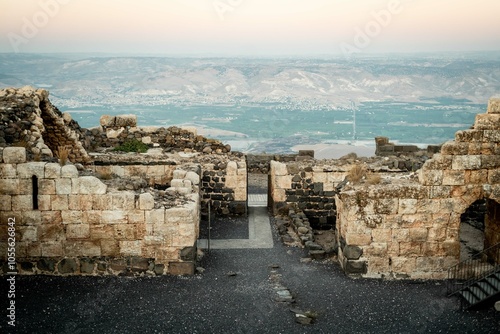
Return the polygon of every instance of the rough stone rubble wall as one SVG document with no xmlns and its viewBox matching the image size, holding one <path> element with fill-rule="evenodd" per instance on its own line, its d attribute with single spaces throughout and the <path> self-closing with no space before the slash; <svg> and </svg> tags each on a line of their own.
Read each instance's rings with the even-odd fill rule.
<svg viewBox="0 0 500 334">
<path fill-rule="evenodd" d="M 129 275 L 193 274 L 200 213 L 200 199 L 197 186 L 183 179 L 189 174 L 174 170 L 172 184 L 178 185 L 174 190 L 184 194 L 185 203 L 171 208 L 157 205 L 152 194 L 148 192 L 138 193 L 130 191 L 111 191 L 98 178 L 91 176 L 80 176 L 74 165 L 69 164 L 62 167 L 57 163 L 37 162 L 26 162 L 25 148 L 3 148 L 0 169 L 0 219 L 3 223 L 0 228 L 0 251 L 4 261 L 6 254 L 7 228 L 6 223 L 10 217 L 16 220 L 16 258 L 19 272 L 23 274 L 84 274 L 93 275 L 122 274 Z M 33 192 L 37 192 L 38 209 L 34 209 Z M 36 176 L 37 190 L 33 188 L 33 176 Z"/>
<path fill-rule="evenodd" d="M 69 160 L 74 162 L 89 163 L 90 159 L 81 141 L 82 137 L 82 131 L 77 123 L 73 121 L 69 115 L 64 115 L 50 103 L 48 98 L 49 94 L 46 90 L 40 89 L 36 90 L 30 87 L 25 87 L 19 89 L 9 88 L 0 90 L 0 112 L 1 116 L 0 129 L 0 146 L 21 145 L 29 149 L 28 153 L 34 157 L 40 158 L 53 156 L 60 146 L 68 147 L 69 151 Z"/>
<path fill-rule="evenodd" d="M 441 152 L 425 163 L 422 169 L 418 171 L 418 180 L 396 180 L 390 185 L 358 185 L 345 190 L 337 197 L 337 233 L 339 240 L 339 258 L 346 273 L 374 277 L 398 277 L 442 279 L 446 277 L 446 269 L 459 261 L 460 249 L 459 234 L 461 215 L 475 201 L 483 198 L 487 199 L 489 208 L 486 218 L 486 231 L 485 248 L 500 242 L 498 212 L 500 197 L 500 100 L 493 99 L 489 101 L 488 113 L 477 115 L 475 123 L 472 129 L 457 132 L 455 140 L 445 143 L 442 147 Z"/>
<path fill-rule="evenodd" d="M 335 227 L 336 216 L 335 195 L 337 194 L 335 187 L 346 178 L 347 173 L 345 168 L 333 168 L 330 166 L 316 165 L 318 162 L 311 162 L 310 164 L 284 163 L 272 161 L 270 170 L 271 180 L 271 188 L 270 190 L 273 210 L 276 214 L 281 207 L 292 204 L 297 205 L 297 208 L 305 213 L 314 228 L 326 229 Z"/>
</svg>

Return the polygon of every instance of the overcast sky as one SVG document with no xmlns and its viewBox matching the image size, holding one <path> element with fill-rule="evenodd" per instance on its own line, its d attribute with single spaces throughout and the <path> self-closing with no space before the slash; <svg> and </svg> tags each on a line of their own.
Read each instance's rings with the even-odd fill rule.
<svg viewBox="0 0 500 334">
<path fill-rule="evenodd" d="M 0 0 L 0 52 L 94 52 L 211 55 L 302 55 L 335 54 L 347 52 L 375 53 L 379 52 L 462 51 L 500 50 L 500 0 L 260 0 Z"/>
</svg>

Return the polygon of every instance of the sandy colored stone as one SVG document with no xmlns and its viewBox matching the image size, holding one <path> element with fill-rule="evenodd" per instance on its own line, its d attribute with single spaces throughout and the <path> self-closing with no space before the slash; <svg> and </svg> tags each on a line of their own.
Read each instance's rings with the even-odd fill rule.
<svg viewBox="0 0 500 334">
<path fill-rule="evenodd" d="M 80 257 L 85 256 L 94 257 L 101 256 L 101 249 L 99 241 L 65 241 L 64 244 L 64 254 L 69 257 Z"/>
<path fill-rule="evenodd" d="M 141 242 L 139 241 L 119 241 L 120 254 L 124 256 L 141 256 Z"/>
<path fill-rule="evenodd" d="M 16 196 L 12 196 L 11 199 L 12 210 L 15 211 L 20 211 L 33 210 L 33 197 L 29 195 L 18 195 Z"/>
<path fill-rule="evenodd" d="M 79 193 L 82 194 L 94 194 L 98 195 L 101 194 L 101 195 L 106 193 L 107 187 L 104 183 L 97 178 L 93 176 L 83 176 L 78 178 L 78 185 Z"/>
<path fill-rule="evenodd" d="M 442 185 L 446 186 L 449 185 L 453 186 L 456 185 L 464 185 L 465 183 L 465 171 L 463 170 L 445 170 L 443 173 L 443 178 Z"/>
<path fill-rule="evenodd" d="M 142 210 L 150 210 L 154 208 L 154 197 L 149 193 L 144 193 L 139 195 L 139 208 Z"/>
<path fill-rule="evenodd" d="M 26 148 L 22 147 L 5 147 L 3 150 L 3 163 L 10 164 L 18 164 L 26 162 Z"/>
<path fill-rule="evenodd" d="M 19 178 L 27 178 L 31 179 L 33 175 L 34 176 L 38 177 L 40 179 L 44 178 L 45 174 L 45 168 L 46 162 L 29 162 L 25 163 L 22 163 L 17 165 L 17 173 Z"/>
<path fill-rule="evenodd" d="M 68 195 L 72 193 L 72 179 L 62 178 L 61 179 L 57 179 L 55 180 L 56 194 L 61 195 Z"/>
<path fill-rule="evenodd" d="M 68 224 L 66 227 L 66 235 L 67 239 L 85 239 L 90 238 L 90 225 L 88 224 Z"/>
<path fill-rule="evenodd" d="M 45 178 L 52 179 L 56 179 L 61 177 L 61 167 L 59 163 L 47 163 L 45 166 Z"/>
<path fill-rule="evenodd" d="M 53 210 L 57 210 L 61 211 L 64 210 L 68 210 L 69 203 L 68 199 L 68 195 L 51 195 L 51 209 Z"/>
<path fill-rule="evenodd" d="M 63 248 L 62 243 L 61 241 L 52 241 L 48 242 L 45 242 L 41 244 L 41 256 L 46 257 L 60 257 L 64 256 Z"/>
<path fill-rule="evenodd" d="M 77 168 L 72 164 L 65 164 L 61 169 L 61 177 L 64 178 L 77 178 L 79 175 Z"/>
</svg>

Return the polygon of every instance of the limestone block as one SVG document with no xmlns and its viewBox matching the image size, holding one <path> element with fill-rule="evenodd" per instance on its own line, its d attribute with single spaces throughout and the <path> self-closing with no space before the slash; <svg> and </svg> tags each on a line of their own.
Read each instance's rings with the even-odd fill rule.
<svg viewBox="0 0 500 334">
<path fill-rule="evenodd" d="M 440 200 L 440 210 L 437 212 L 444 213 L 454 213 L 452 212 L 458 213 L 463 212 L 467 209 L 468 205 L 459 198 L 447 198 L 449 199 L 444 199 Z"/>
<path fill-rule="evenodd" d="M 487 113 L 490 114 L 500 114 L 500 98 L 490 98 L 488 104 Z"/>
<path fill-rule="evenodd" d="M 460 243 L 459 241 L 447 240 L 442 243 L 442 246 L 445 253 L 444 255 L 447 256 L 458 257 L 460 254 Z"/>
<path fill-rule="evenodd" d="M 122 191 L 124 192 L 111 193 L 112 199 L 112 208 L 129 210 L 135 208 L 135 193 L 131 191 Z"/>
<path fill-rule="evenodd" d="M 385 257 L 377 257 L 371 256 L 368 260 L 368 273 L 386 273 L 390 272 L 390 266 L 389 261 L 390 260 Z"/>
<path fill-rule="evenodd" d="M 135 231 L 135 225 L 131 224 L 117 224 L 113 226 L 114 228 L 114 236 L 116 240 L 133 240 L 137 239 Z"/>
<path fill-rule="evenodd" d="M 105 194 L 108 187 L 97 178 L 93 176 L 83 176 L 78 178 L 78 189 L 80 194 Z"/>
<path fill-rule="evenodd" d="M 122 224 L 127 223 L 127 216 L 125 212 L 120 210 L 105 210 L 101 212 L 101 219 L 102 223 L 107 224 Z"/>
<path fill-rule="evenodd" d="M 38 226 L 38 240 L 43 241 L 41 242 L 50 241 L 56 241 L 65 240 L 65 237 L 64 226 L 60 224 L 49 224 L 45 225 L 42 225 Z"/>
<path fill-rule="evenodd" d="M 191 181 L 186 179 L 173 179 L 171 182 L 171 187 L 178 188 L 186 188 L 191 189 L 192 185 Z"/>
<path fill-rule="evenodd" d="M 125 170 L 123 166 L 110 166 L 110 173 L 113 174 L 114 174 L 120 177 L 124 177 L 125 175 Z"/>
<path fill-rule="evenodd" d="M 83 221 L 83 213 L 82 211 L 64 210 L 66 211 L 61 211 L 61 215 L 63 224 L 81 224 Z"/>
<path fill-rule="evenodd" d="M 459 185 L 464 185 L 465 183 L 465 171 L 463 170 L 446 170 L 444 171 L 443 172 L 443 178 L 442 185 L 447 186 L 445 185 L 450 185 L 454 186 Z"/>
<path fill-rule="evenodd" d="M 116 130 L 115 129 L 107 128 L 106 131 L 106 137 L 109 139 L 115 139 L 119 137 L 125 130 L 124 128 L 120 128 Z"/>
<path fill-rule="evenodd" d="M 151 210 L 145 211 L 145 220 L 146 224 L 163 224 L 165 223 L 165 219 L 166 211 L 168 211 L 169 210 L 161 209 L 157 209 L 155 210 Z"/>
<path fill-rule="evenodd" d="M 18 179 L 0 179 L 0 194 L 5 195 L 13 195 L 18 194 L 21 192 L 19 188 L 20 183 Z"/>
<path fill-rule="evenodd" d="M 41 246 L 41 256 L 46 257 L 60 257 L 64 256 L 63 248 L 62 243 L 61 241 L 49 241 L 51 242 L 42 243 Z"/>
<path fill-rule="evenodd" d="M 398 211 L 399 202 L 398 198 L 385 198 L 387 199 L 383 199 L 375 200 L 373 203 L 373 209 L 376 214 L 396 214 Z"/>
<path fill-rule="evenodd" d="M 27 163 L 22 163 L 17 166 L 18 177 L 21 178 L 32 178 L 32 176 L 37 176 L 39 179 L 44 178 L 45 172 L 45 168 L 46 162 L 29 162 Z"/>
<path fill-rule="evenodd" d="M 12 210 L 20 212 L 28 210 L 33 210 L 33 197 L 29 195 L 15 195 L 14 197 L 13 195 L 11 199 L 12 203 Z"/>
<path fill-rule="evenodd" d="M 500 114 L 477 114 L 475 120 L 474 129 L 483 130 L 496 130 L 500 129 Z"/>
<path fill-rule="evenodd" d="M 185 178 L 190 181 L 194 185 L 199 185 L 200 181 L 200 179 L 199 175 L 194 172 L 190 171 L 188 173 L 187 171 Z"/>
<path fill-rule="evenodd" d="M 409 231 L 409 237 L 410 241 L 426 241 L 428 236 L 428 230 L 425 228 L 410 228 Z"/>
<path fill-rule="evenodd" d="M 61 195 L 68 195 L 72 193 L 72 180 L 70 179 L 64 178 L 62 179 L 57 179 L 55 180 L 56 194 Z"/>
<path fill-rule="evenodd" d="M 292 180 L 292 176 L 290 175 L 286 175 L 284 176 L 277 176 L 275 179 L 275 187 L 279 189 L 291 189 Z"/>
<path fill-rule="evenodd" d="M 441 154 L 446 155 L 467 155 L 469 146 L 469 142 L 462 142 L 448 141 L 442 145 L 441 152 Z"/>
<path fill-rule="evenodd" d="M 39 240 L 37 238 L 38 235 L 36 226 L 16 226 L 16 232 L 20 233 L 21 237 L 20 236 L 20 241 L 22 241 L 31 242 Z"/>
<path fill-rule="evenodd" d="M 90 225 L 88 224 L 68 224 L 66 227 L 66 238 L 69 239 L 85 239 L 90 238 Z"/>
<path fill-rule="evenodd" d="M 364 234 L 358 233 L 346 233 L 345 239 L 347 244 L 352 245 L 358 246 L 362 246 L 369 245 L 371 242 L 371 234 L 365 233 Z"/>
<path fill-rule="evenodd" d="M 145 211 L 141 210 L 130 210 L 128 211 L 127 212 L 128 222 L 131 224 L 143 224 L 148 221 L 146 220 L 145 219 Z"/>
<path fill-rule="evenodd" d="M 483 133 L 483 142 L 487 142 L 498 143 L 500 142 L 500 131 L 496 130 L 484 130 Z"/>
<path fill-rule="evenodd" d="M 92 209 L 95 210 L 109 210 L 113 209 L 112 204 L 112 195 L 110 194 L 106 194 L 104 195 L 90 195 L 88 196 L 92 196 Z"/>
<path fill-rule="evenodd" d="M 184 179 L 187 173 L 187 172 L 183 170 L 178 169 L 173 171 L 173 179 L 177 179 L 181 180 Z"/>
<path fill-rule="evenodd" d="M 445 240 L 446 238 L 446 227 L 444 226 L 437 226 L 428 229 L 428 239 L 426 239 L 430 242 L 441 242 Z"/>
<path fill-rule="evenodd" d="M 61 177 L 66 178 L 77 178 L 79 175 L 78 171 L 75 165 L 71 164 L 65 164 L 61 169 Z"/>
<path fill-rule="evenodd" d="M 18 164 L 25 163 L 26 161 L 26 148 L 22 147 L 5 147 L 3 150 L 3 162 L 7 164 Z"/>
<path fill-rule="evenodd" d="M 468 130 L 464 130 L 458 131 L 455 133 L 455 137 L 456 141 L 461 142 L 470 142 L 468 143 L 475 142 L 482 142 L 483 140 L 483 131 L 479 130 L 474 130 L 470 129 Z"/>
<path fill-rule="evenodd" d="M 39 194 L 48 195 L 52 195 L 56 194 L 56 189 L 55 180 L 51 179 L 40 179 L 38 182 L 38 190 Z"/>
<path fill-rule="evenodd" d="M 62 224 L 62 220 L 61 213 L 60 211 L 54 211 L 50 210 L 52 211 L 47 211 L 41 212 L 41 220 L 42 224 Z"/>
<path fill-rule="evenodd" d="M 369 257 L 373 256 L 378 257 L 385 257 L 387 256 L 388 246 L 387 248 L 387 243 L 376 243 L 374 242 L 369 245 L 371 246 L 366 247 L 364 251 L 365 256 Z"/>
<path fill-rule="evenodd" d="M 93 240 L 103 240 L 114 239 L 114 226 L 116 225 L 104 224 L 92 224 L 90 225 L 89 226 L 90 238 Z"/>
<path fill-rule="evenodd" d="M 33 183 L 32 179 L 20 179 L 19 182 L 19 195 L 32 195 L 33 193 Z"/>
<path fill-rule="evenodd" d="M 444 268 L 444 261 L 443 257 L 418 257 L 416 260 L 416 270 L 419 271 L 440 271 L 448 268 Z"/>
<path fill-rule="evenodd" d="M 92 195 L 70 195 L 69 197 L 68 195 L 69 205 L 69 209 L 72 210 L 80 210 L 84 211 L 88 210 L 92 210 Z"/>
<path fill-rule="evenodd" d="M 392 241 L 392 234 L 391 229 L 387 229 L 377 228 L 372 230 L 372 238 L 373 242 L 378 243 L 387 243 Z"/>
<path fill-rule="evenodd" d="M 493 143 L 470 143 L 469 146 L 468 155 L 490 155 L 495 154 L 495 144 Z"/>
<path fill-rule="evenodd" d="M 465 179 L 464 177 L 465 184 L 482 184 L 490 182 L 491 183 L 497 183 L 489 181 L 489 171 L 486 169 L 481 169 L 479 170 L 471 170 L 465 171 Z"/>
<path fill-rule="evenodd" d="M 141 256 L 142 252 L 141 251 L 141 241 L 119 241 L 120 254 L 124 256 Z"/>
<path fill-rule="evenodd" d="M 68 196 L 69 195 L 51 195 L 51 209 L 54 210 L 60 210 L 58 211 L 64 210 L 68 210 L 69 205 Z"/>
<path fill-rule="evenodd" d="M 430 187 L 430 189 L 429 198 L 433 199 L 442 198 L 446 198 L 450 196 L 452 188 L 451 186 L 432 186 L 434 187 Z"/>
<path fill-rule="evenodd" d="M 115 126 L 118 127 L 136 127 L 137 125 L 137 115 L 131 114 L 125 114 L 123 115 L 117 115 L 115 118 Z"/>
<path fill-rule="evenodd" d="M 416 263 L 416 259 L 414 258 L 402 257 L 393 257 L 392 260 L 392 271 L 396 273 L 411 273 L 415 271 Z"/>
<path fill-rule="evenodd" d="M 234 192 L 234 200 L 237 201 L 247 201 L 247 188 L 236 188 Z"/>
<path fill-rule="evenodd" d="M 271 174 L 275 176 L 284 176 L 288 174 L 287 168 L 286 164 L 281 163 L 273 160 L 272 162 L 271 160 L 270 166 Z"/>
<path fill-rule="evenodd" d="M 481 156 L 481 168 L 488 169 L 493 169 L 500 168 L 500 156 L 498 155 L 489 155 L 491 156 L 484 155 L 486 156 Z"/>
<path fill-rule="evenodd" d="M 148 193 L 144 193 L 139 195 L 139 208 L 142 210 L 150 210 L 154 208 L 154 198 L 152 194 Z"/>
<path fill-rule="evenodd" d="M 457 170 L 476 169 L 480 169 L 481 167 L 481 156 L 479 155 L 465 155 L 463 156 L 454 156 L 453 159 L 452 165 L 452 169 Z"/>
<path fill-rule="evenodd" d="M 115 124 L 115 116 L 106 115 L 102 115 L 100 118 L 100 125 L 103 127 L 113 127 Z"/>
<path fill-rule="evenodd" d="M 9 178 L 16 178 L 17 176 L 17 172 L 14 164 L 0 164 L 0 178 L 8 179 Z"/>
<path fill-rule="evenodd" d="M 315 183 L 319 182 L 320 183 L 326 183 L 328 179 L 327 174 L 328 173 L 320 172 L 316 172 L 313 174 L 312 181 Z"/>
<path fill-rule="evenodd" d="M 99 241 L 67 241 L 63 243 L 64 247 L 64 252 L 65 256 L 72 257 L 85 257 L 83 256 L 96 257 L 101 256 L 101 249 Z"/>
<path fill-rule="evenodd" d="M 47 163 L 45 166 L 45 178 L 52 179 L 60 178 L 61 176 L 61 167 L 59 163 Z"/>
<path fill-rule="evenodd" d="M 487 182 L 481 182 L 483 183 L 496 184 L 500 184 L 500 169 L 493 169 L 495 170 L 491 170 L 487 171 Z M 479 182 L 473 182 L 476 183 L 481 183 Z"/>
<path fill-rule="evenodd" d="M 436 186 L 438 185 L 442 185 L 443 177 L 443 171 L 441 170 L 428 170 L 420 169 L 418 172 L 419 182 L 423 185 L 432 185 Z"/>
<path fill-rule="evenodd" d="M 430 170 L 428 169 L 435 170 L 439 170 L 450 169 L 452 165 L 452 160 L 453 156 L 449 155 L 443 155 L 439 153 L 435 153 L 432 159 L 427 160 L 424 164 L 423 169 Z"/>
<path fill-rule="evenodd" d="M 11 195 L 0 195 L 1 210 L 7 211 L 11 211 L 12 210 L 12 206 Z"/>
<path fill-rule="evenodd" d="M 91 210 L 87 210 L 89 211 L 83 211 L 83 215 L 82 220 L 84 223 L 92 224 L 96 224 L 97 225 L 102 223 L 101 215 L 101 211 Z"/>
<path fill-rule="evenodd" d="M 145 136 L 141 138 L 142 143 L 147 144 L 151 144 L 152 142 L 151 136 Z"/>
<path fill-rule="evenodd" d="M 273 189 L 272 192 L 272 196 L 273 200 L 275 203 L 284 202 L 286 201 L 286 193 L 284 189 Z"/>
<path fill-rule="evenodd" d="M 418 200 L 414 199 L 408 199 L 401 198 L 399 201 L 398 214 L 413 214 L 417 212 L 417 204 Z"/>
<path fill-rule="evenodd" d="M 422 242 L 400 242 L 399 244 L 400 256 L 406 256 L 411 257 L 420 256 L 422 253 Z"/>
</svg>

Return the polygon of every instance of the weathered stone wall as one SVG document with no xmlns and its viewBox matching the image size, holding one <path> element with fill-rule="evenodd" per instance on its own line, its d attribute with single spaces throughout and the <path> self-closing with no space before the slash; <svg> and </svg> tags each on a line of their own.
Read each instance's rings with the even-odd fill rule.
<svg viewBox="0 0 500 334">
<path fill-rule="evenodd" d="M 378 185 L 358 184 L 346 186 L 337 198 L 337 234 L 339 238 L 339 258 L 346 273 L 375 277 L 446 278 L 446 268 L 458 262 L 460 250 L 459 232 L 461 215 L 472 204 L 479 199 L 486 198 L 490 208 L 486 213 L 485 248 L 499 241 L 497 207 L 500 197 L 500 100 L 491 99 L 489 104 L 488 113 L 477 115 L 475 123 L 472 129 L 457 132 L 455 140 L 445 143 L 441 149 L 441 153 L 426 161 L 422 169 L 418 171 L 418 179 L 408 178 L 391 179 Z"/>
<path fill-rule="evenodd" d="M 4 261 L 6 256 L 7 222 L 10 217 L 16 220 L 16 256 L 18 271 L 23 274 L 115 274 L 134 275 L 193 274 L 199 225 L 200 205 L 199 188 L 199 174 L 182 170 L 180 165 L 173 173 L 169 189 L 162 193 L 152 191 L 148 186 L 138 191 L 121 191 L 110 187 L 94 176 L 82 176 L 72 163 L 61 167 L 58 163 L 36 162 L 26 162 L 25 148 L 3 148 L 0 169 L 0 220 L 2 224 L 0 230 L 0 251 Z M 7 267 L 2 266 L 4 274 Z"/>
<path fill-rule="evenodd" d="M 312 162 L 308 164 L 291 163 L 287 164 L 274 161 L 271 162 L 271 195 L 273 211 L 276 213 L 280 208 L 293 203 L 306 214 L 312 227 L 318 229 L 328 229 L 335 226 L 336 216 L 335 197 L 336 193 L 336 186 L 345 179 L 347 173 L 345 167 L 334 167 L 325 165 L 321 165 L 316 162 Z"/>
<path fill-rule="evenodd" d="M 212 210 L 218 214 L 223 215 L 227 215 L 231 214 L 238 215 L 245 214 L 247 205 L 247 170 L 245 160 L 243 159 L 236 161 L 225 158 L 218 161 L 213 161 L 202 164 L 202 183 L 201 183 L 203 202 L 204 207 L 210 205 Z"/>
<path fill-rule="evenodd" d="M 230 145 L 225 145 L 217 140 L 198 135 L 195 128 L 181 128 L 173 126 L 168 128 L 160 127 L 137 127 L 137 117 L 134 115 L 129 115 L 109 116 L 105 115 L 101 117 L 101 126 L 86 131 L 86 137 L 91 138 L 92 151 L 99 147 L 116 147 L 128 141 L 136 139 L 152 147 L 161 147 L 167 152 L 175 151 L 188 153 L 193 152 L 224 154 L 231 151 Z"/>
<path fill-rule="evenodd" d="M 45 158 L 54 156 L 57 152 L 59 147 L 65 147 L 69 149 L 69 160 L 73 162 L 89 163 L 90 159 L 81 141 L 83 140 L 82 131 L 77 123 L 73 121 L 69 115 L 64 115 L 50 103 L 47 91 L 40 89 L 36 90 L 30 87 L 25 87 L 20 89 L 10 88 L 0 90 L 0 113 L 1 117 L 0 128 L 0 146 L 22 146 L 28 149 L 28 160 L 41 160 Z"/>
</svg>

